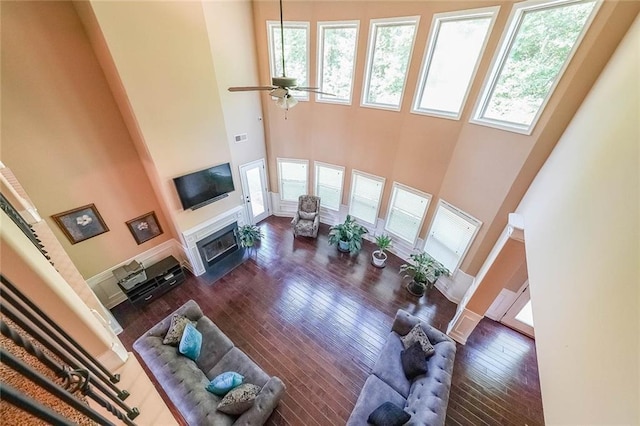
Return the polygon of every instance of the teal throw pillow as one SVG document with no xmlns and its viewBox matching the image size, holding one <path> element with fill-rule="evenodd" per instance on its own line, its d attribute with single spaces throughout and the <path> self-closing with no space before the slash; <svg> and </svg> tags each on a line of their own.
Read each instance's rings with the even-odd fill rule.
<svg viewBox="0 0 640 426">
<path fill-rule="evenodd" d="M 241 384 L 244 378 L 243 376 L 236 372 L 225 372 L 215 377 L 209 384 L 206 388 L 206 390 L 215 394 L 219 396 L 223 396 L 228 392 Z"/>
<path fill-rule="evenodd" d="M 189 323 L 185 327 L 182 337 L 179 344 L 179 352 L 182 354 L 195 361 L 200 354 L 202 343 L 202 334 L 197 330 L 193 324 Z"/>
</svg>

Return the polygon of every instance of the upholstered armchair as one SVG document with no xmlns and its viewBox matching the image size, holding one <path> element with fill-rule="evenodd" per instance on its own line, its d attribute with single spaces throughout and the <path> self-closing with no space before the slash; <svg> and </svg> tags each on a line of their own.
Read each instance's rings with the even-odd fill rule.
<svg viewBox="0 0 640 426">
<path fill-rule="evenodd" d="M 309 195 L 300 195 L 298 203 L 298 209 L 295 216 L 292 221 L 294 236 L 298 237 L 298 235 L 316 238 L 319 227 L 320 203 L 320 197 Z"/>
</svg>

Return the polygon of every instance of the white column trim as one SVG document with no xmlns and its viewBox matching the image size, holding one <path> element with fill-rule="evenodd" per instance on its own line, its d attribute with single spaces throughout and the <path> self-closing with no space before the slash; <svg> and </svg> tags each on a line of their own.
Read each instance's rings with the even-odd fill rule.
<svg viewBox="0 0 640 426">
<path fill-rule="evenodd" d="M 447 330 L 447 334 L 457 342 L 464 345 L 466 343 L 469 336 L 483 317 L 483 316 L 476 313 L 465 308 L 461 308 L 456 314 L 449 324 Z"/>
</svg>

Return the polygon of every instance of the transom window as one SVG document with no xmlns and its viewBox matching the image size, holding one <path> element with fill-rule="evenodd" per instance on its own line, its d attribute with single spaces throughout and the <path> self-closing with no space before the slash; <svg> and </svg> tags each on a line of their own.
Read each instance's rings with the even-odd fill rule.
<svg viewBox="0 0 640 426">
<path fill-rule="evenodd" d="M 411 58 L 419 16 L 409 17 L 371 20 L 369 40 L 362 101 L 362 105 L 394 110 L 400 110 L 409 65 Z"/>
<path fill-rule="evenodd" d="M 415 244 L 431 199 L 431 195 L 398 183 L 394 182 L 386 221 L 384 229 L 411 244 Z"/>
<path fill-rule="evenodd" d="M 328 96 L 320 93 L 316 95 L 316 100 L 322 102 L 351 104 L 356 50 L 359 26 L 359 21 L 345 21 L 341 22 L 318 22 L 318 79 L 320 91 L 332 94 L 336 96 Z"/>
<path fill-rule="evenodd" d="M 349 210 L 349 214 L 369 224 L 376 225 L 379 208 L 385 182 L 385 178 L 353 170 L 352 175 L 351 190 Z"/>
<path fill-rule="evenodd" d="M 306 160 L 278 158 L 277 160 L 280 197 L 281 201 L 292 201 L 297 202 L 300 195 L 308 194 L 308 161 Z"/>
<path fill-rule="evenodd" d="M 315 162 L 315 194 L 321 198 L 321 206 L 333 210 L 338 211 L 341 205 L 344 176 L 344 167 L 319 162 Z"/>
<path fill-rule="evenodd" d="M 309 22 L 290 22 L 285 21 L 283 25 L 284 39 L 285 69 L 287 77 L 297 78 L 297 85 L 303 87 L 308 86 L 308 74 L 309 30 Z M 283 75 L 282 64 L 282 55 L 280 25 L 280 21 L 267 21 L 269 51 L 270 67 L 272 77 L 280 77 Z M 308 100 L 308 92 L 298 91 L 291 91 L 296 99 L 304 100 Z"/>
<path fill-rule="evenodd" d="M 592 0 L 566 0 L 562 1 L 529 1 L 514 5 L 508 28 L 503 38 L 482 93 L 473 115 L 473 122 L 526 134 L 530 134 L 553 91 L 594 16 L 600 3 Z"/>
<path fill-rule="evenodd" d="M 421 75 L 414 102 L 412 112 L 426 114 L 455 119 L 459 119 L 481 56 L 485 47 L 499 7 L 436 14 L 434 16 L 422 66 Z"/>
<path fill-rule="evenodd" d="M 444 265 L 452 273 L 458 269 L 476 235 L 482 223 L 476 219 L 443 200 L 440 200 L 423 250 Z"/>
</svg>

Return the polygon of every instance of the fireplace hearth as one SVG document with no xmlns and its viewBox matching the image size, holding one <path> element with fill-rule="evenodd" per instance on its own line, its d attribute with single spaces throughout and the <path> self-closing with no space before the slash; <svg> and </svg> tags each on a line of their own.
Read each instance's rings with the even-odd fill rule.
<svg viewBox="0 0 640 426">
<path fill-rule="evenodd" d="M 244 250 L 240 245 L 236 233 L 238 226 L 237 221 L 227 226 L 208 236 L 203 238 L 196 243 L 205 271 L 203 278 L 214 281 L 220 278 L 242 263 L 244 259 Z"/>
</svg>

